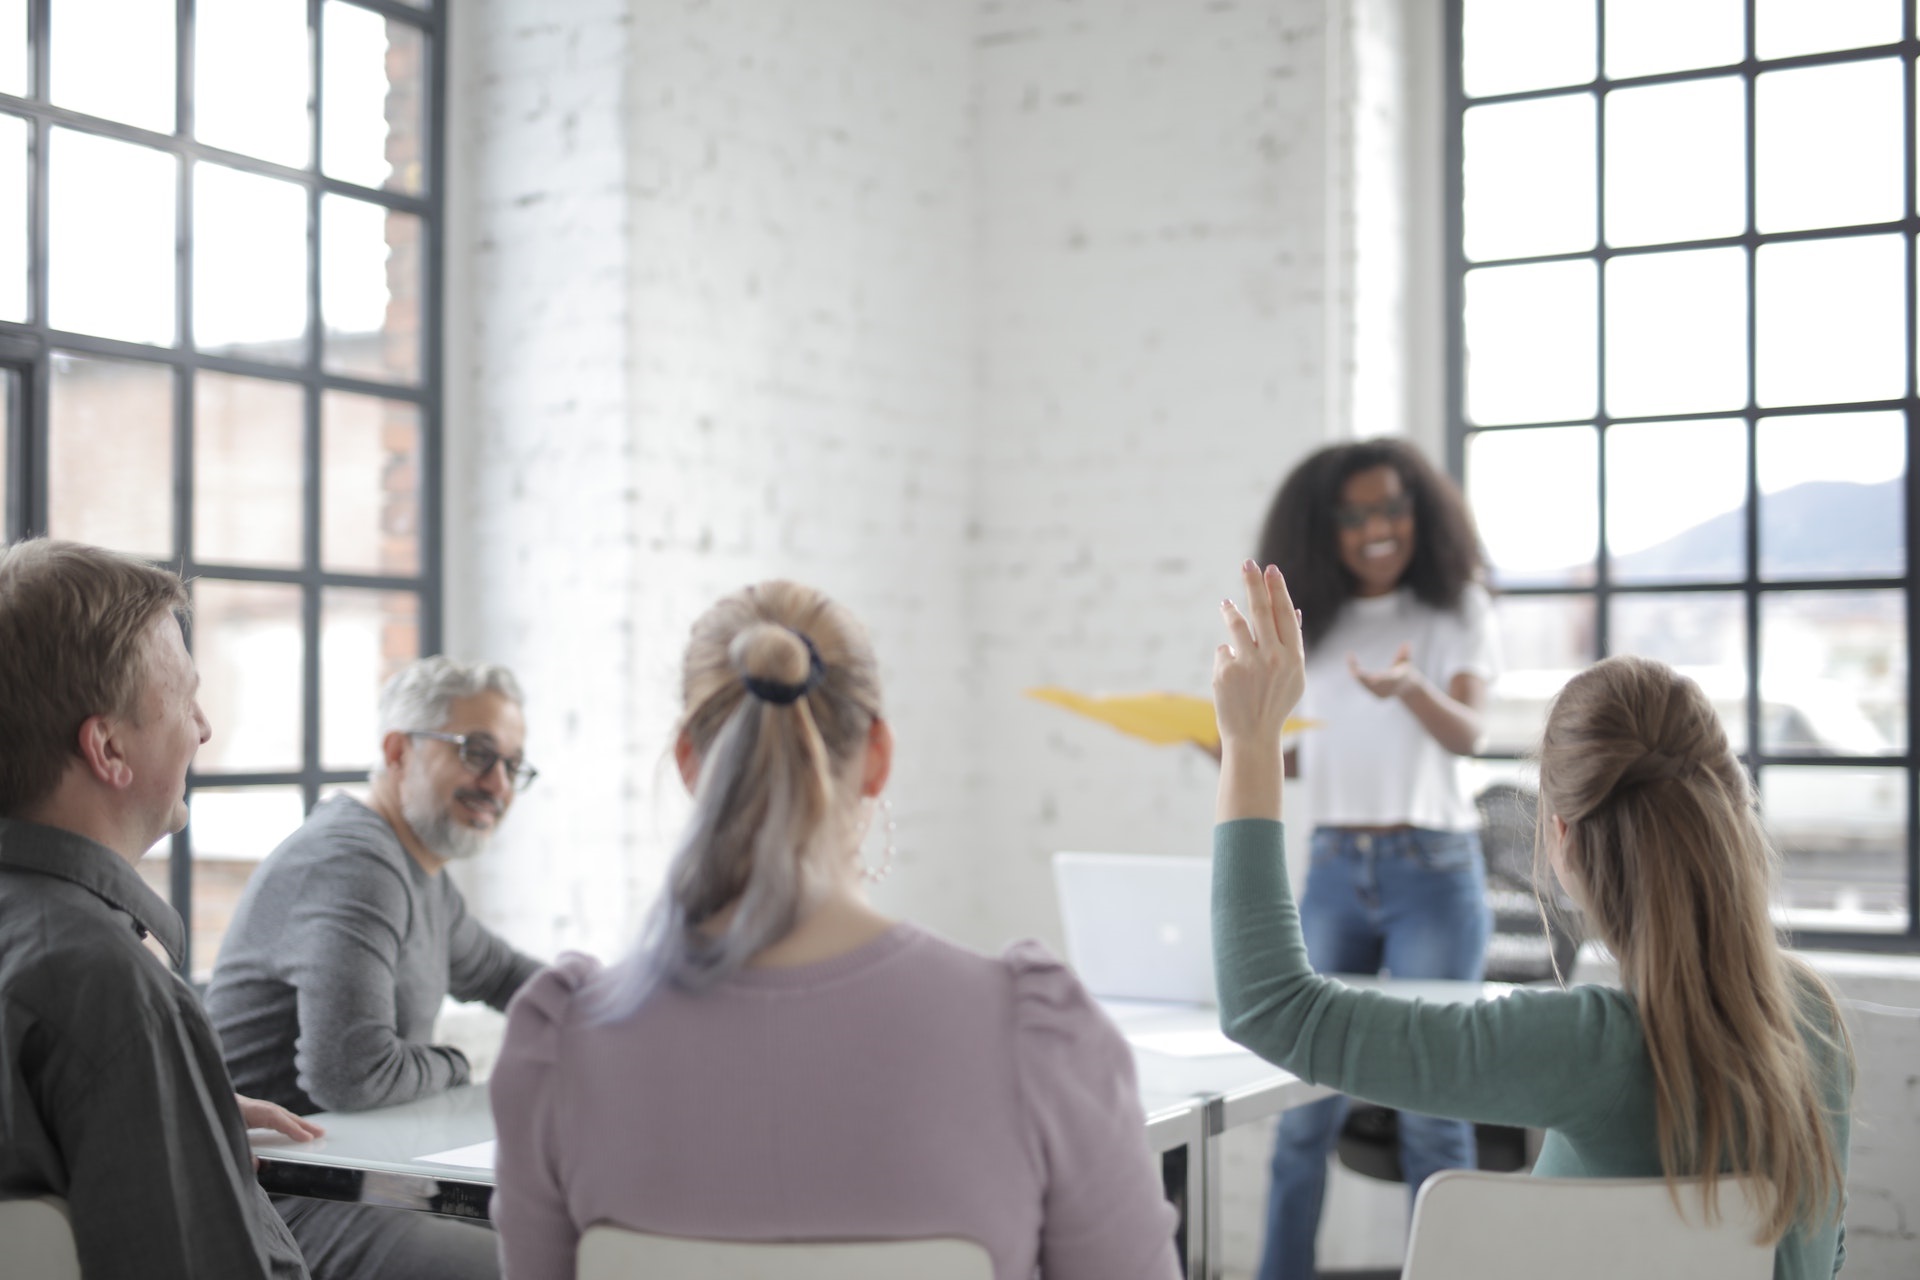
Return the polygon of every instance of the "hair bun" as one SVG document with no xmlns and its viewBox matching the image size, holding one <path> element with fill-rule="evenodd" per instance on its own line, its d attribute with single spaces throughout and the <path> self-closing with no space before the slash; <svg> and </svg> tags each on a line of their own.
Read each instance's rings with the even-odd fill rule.
<svg viewBox="0 0 1920 1280">
<path fill-rule="evenodd" d="M 781 705 L 794 703 L 816 686 L 824 674 L 822 661 L 812 640 L 802 633 L 777 624 L 759 623 L 744 628 L 735 635 L 729 647 L 729 658 L 748 691 L 764 701 Z"/>
</svg>

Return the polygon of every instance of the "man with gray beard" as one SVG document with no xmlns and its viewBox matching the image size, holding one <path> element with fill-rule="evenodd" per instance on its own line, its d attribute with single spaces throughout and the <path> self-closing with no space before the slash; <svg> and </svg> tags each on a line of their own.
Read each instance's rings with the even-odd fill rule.
<svg viewBox="0 0 1920 1280">
<path fill-rule="evenodd" d="M 431 656 L 411 664 L 388 682 L 380 697 L 381 752 L 366 805 L 347 795 L 330 796 L 264 861 L 250 880 L 220 951 L 205 999 L 237 1089 L 304 1115 L 323 1110 L 361 1110 L 410 1101 L 470 1081 L 470 1064 L 457 1047 L 432 1043 L 436 1016 L 446 995 L 502 1008 L 540 965 L 474 921 L 444 866 L 481 853 L 514 798 L 536 775 L 523 756 L 525 729 L 519 685 L 505 668 Z M 318 1280 L 379 1276 L 464 1277 L 498 1274 L 491 1233 L 452 1219 L 281 1196 L 274 1199 Z"/>
</svg>

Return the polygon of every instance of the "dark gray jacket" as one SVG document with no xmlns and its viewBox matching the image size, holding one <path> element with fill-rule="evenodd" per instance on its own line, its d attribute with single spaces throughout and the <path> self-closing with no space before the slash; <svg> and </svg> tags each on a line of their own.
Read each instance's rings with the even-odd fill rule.
<svg viewBox="0 0 1920 1280">
<path fill-rule="evenodd" d="M 121 857 L 87 838 L 55 828 L 0 818 L 0 1198 L 53 1193 L 68 1202 L 82 1272 L 88 1280 L 305 1279 L 308 1274 L 293 1240 L 255 1182 L 246 1134 L 214 1033 L 192 990 L 141 943 L 151 933 L 177 961 L 184 937 L 180 919 Z"/>
</svg>

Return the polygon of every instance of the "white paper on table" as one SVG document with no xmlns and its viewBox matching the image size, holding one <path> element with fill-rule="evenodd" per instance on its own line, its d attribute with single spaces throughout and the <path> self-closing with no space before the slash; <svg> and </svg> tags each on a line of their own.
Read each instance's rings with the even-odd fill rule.
<svg viewBox="0 0 1920 1280">
<path fill-rule="evenodd" d="M 1126 1038 L 1134 1048 L 1181 1058 L 1211 1057 L 1245 1053 L 1245 1049 L 1232 1041 L 1216 1028 L 1197 1028 L 1135 1033 Z"/>
<path fill-rule="evenodd" d="M 495 1140 L 490 1140 L 419 1157 L 420 1162 L 492 1170 L 495 1165 Z"/>
</svg>

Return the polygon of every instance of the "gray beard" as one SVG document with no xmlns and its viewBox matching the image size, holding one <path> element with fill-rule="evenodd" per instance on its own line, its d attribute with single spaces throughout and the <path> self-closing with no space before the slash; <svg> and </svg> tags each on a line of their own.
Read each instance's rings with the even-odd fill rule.
<svg viewBox="0 0 1920 1280">
<path fill-rule="evenodd" d="M 490 834 L 460 825 L 453 820 L 450 809 L 438 807 L 430 782 L 423 771 L 411 771 L 402 778 L 400 788 L 401 814 L 421 843 L 436 856 L 449 861 L 472 859 L 483 851 Z"/>
</svg>

